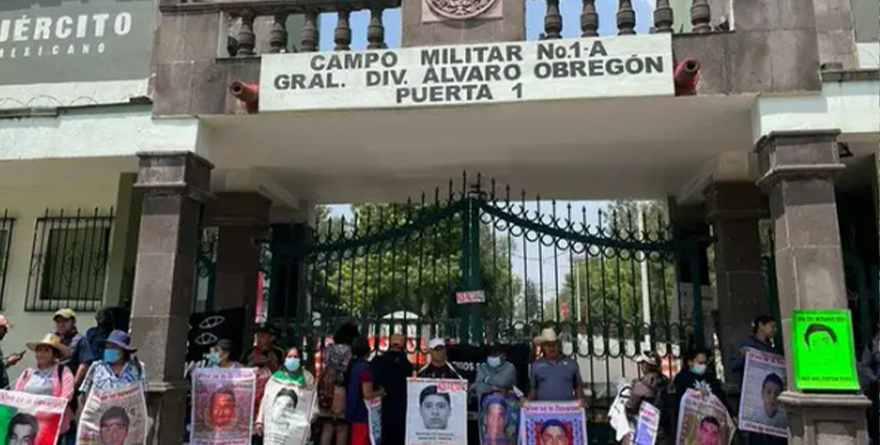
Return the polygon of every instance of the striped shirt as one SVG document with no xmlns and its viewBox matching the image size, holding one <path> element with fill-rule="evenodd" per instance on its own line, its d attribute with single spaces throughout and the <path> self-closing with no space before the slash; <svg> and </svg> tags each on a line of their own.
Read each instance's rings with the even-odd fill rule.
<svg viewBox="0 0 880 445">
<path fill-rule="evenodd" d="M 126 364 L 121 373 L 117 376 L 113 371 L 110 365 L 103 361 L 94 362 L 90 367 L 86 376 L 80 388 L 81 393 L 88 395 L 93 388 L 101 390 L 115 389 L 129 385 L 133 383 L 141 383 L 146 393 L 146 376 L 143 368 L 143 364 L 135 360 L 129 360 Z"/>
</svg>

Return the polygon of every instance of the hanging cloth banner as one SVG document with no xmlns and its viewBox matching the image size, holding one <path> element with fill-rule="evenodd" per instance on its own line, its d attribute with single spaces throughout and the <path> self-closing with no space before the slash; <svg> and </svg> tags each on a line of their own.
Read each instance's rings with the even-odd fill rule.
<svg viewBox="0 0 880 445">
<path fill-rule="evenodd" d="M 60 433 L 61 421 L 68 404 L 67 400 L 53 397 L 32 395 L 25 393 L 0 390 L 0 440 L 5 444 L 12 444 L 17 443 L 39 445 L 54 445 Z"/>
<path fill-rule="evenodd" d="M 655 445 L 658 433 L 661 414 L 659 409 L 650 403 L 643 401 L 640 407 L 637 422 L 634 441 L 635 445 Z"/>
<path fill-rule="evenodd" d="M 522 407 L 520 433 L 524 445 L 560 444 L 577 445 L 588 445 L 588 440 L 584 410 L 577 402 L 533 402 Z"/>
<path fill-rule="evenodd" d="M 83 408 L 82 415 L 78 424 L 77 439 L 77 445 L 142 445 L 146 443 L 148 432 L 147 411 L 143 385 L 137 384 L 109 390 L 92 389 Z"/>
<path fill-rule="evenodd" d="M 229 369 L 200 368 L 193 371 L 192 406 L 192 427 L 190 445 L 249 445 L 251 441 L 254 413 L 254 403 L 256 376 L 254 369 L 245 368 Z"/>
<path fill-rule="evenodd" d="M 309 438 L 310 427 L 312 418 L 315 411 L 317 393 L 314 388 L 308 388 L 289 382 L 285 382 L 273 377 L 267 384 L 258 417 L 264 426 L 264 445 L 305 445 Z"/>
<path fill-rule="evenodd" d="M 468 384 L 466 380 L 409 378 L 408 383 L 408 390 L 406 428 L 406 445 L 467 445 L 467 394 Z"/>
<path fill-rule="evenodd" d="M 689 389 L 681 400 L 678 419 L 676 443 L 680 445 L 702 444 L 707 445 L 728 445 L 732 442 L 736 428 L 724 404 L 715 396 L 706 390 Z"/>
</svg>

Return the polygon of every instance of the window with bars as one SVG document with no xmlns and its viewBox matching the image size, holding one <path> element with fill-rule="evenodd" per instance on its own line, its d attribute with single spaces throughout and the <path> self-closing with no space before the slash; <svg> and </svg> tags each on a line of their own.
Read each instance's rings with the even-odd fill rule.
<svg viewBox="0 0 880 445">
<path fill-rule="evenodd" d="M 6 285 L 6 280 L 9 261 L 12 236 L 14 219 L 8 216 L 8 211 L 4 210 L 0 219 L 0 307 L 2 307 L 4 300 L 4 296 Z"/>
<path fill-rule="evenodd" d="M 108 211 L 96 210 L 89 212 L 78 210 L 73 216 L 60 211 L 53 215 L 48 209 L 45 216 L 36 220 L 25 310 L 30 311 L 52 311 L 62 308 L 89 311 L 97 310 L 102 306 L 110 251 L 111 235 L 114 217 L 112 208 Z"/>
</svg>

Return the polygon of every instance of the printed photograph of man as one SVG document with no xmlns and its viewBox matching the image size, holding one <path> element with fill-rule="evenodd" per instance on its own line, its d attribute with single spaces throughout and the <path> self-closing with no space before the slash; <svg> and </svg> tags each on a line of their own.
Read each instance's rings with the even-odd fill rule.
<svg viewBox="0 0 880 445">
<path fill-rule="evenodd" d="M 784 383 L 781 377 L 773 372 L 767 375 L 762 384 L 761 395 L 763 411 L 761 411 L 762 417 L 756 420 L 763 424 L 778 426 L 786 426 L 786 421 L 785 416 L 780 409 L 780 403 L 778 399 L 784 388 Z"/>
<path fill-rule="evenodd" d="M 5 445 L 34 445 L 36 441 L 38 430 L 38 421 L 36 417 L 32 415 L 24 413 L 19 413 L 12 417 L 9 423 Z"/>
<path fill-rule="evenodd" d="M 804 335 L 804 340 L 809 350 L 811 359 L 810 361 L 811 365 L 820 367 L 833 365 L 837 356 L 837 336 L 831 328 L 823 324 L 814 323 L 809 326 Z"/>
<path fill-rule="evenodd" d="M 295 411 L 298 405 L 298 397 L 295 391 L 288 389 L 280 390 L 273 401 L 272 412 L 272 421 L 278 423 L 287 423 L 290 415 Z"/>
<path fill-rule="evenodd" d="M 420 415 L 427 430 L 446 430 L 452 413 L 451 408 L 451 399 L 449 394 L 445 393 L 439 393 L 437 386 L 432 385 L 423 389 L 420 395 Z"/>
<path fill-rule="evenodd" d="M 549 420 L 542 425 L 540 432 L 540 445 L 570 445 L 571 443 L 567 430 L 562 422 L 555 420 Z"/>
<path fill-rule="evenodd" d="M 102 414 L 99 425 L 99 433 L 102 445 L 124 445 L 129 436 L 130 419 L 124 408 L 120 407 L 112 407 Z"/>
<path fill-rule="evenodd" d="M 233 431 L 237 428 L 238 412 L 238 408 L 236 398 L 234 392 L 230 389 L 226 388 L 222 388 L 214 392 L 209 402 L 206 422 L 210 431 Z"/>
<path fill-rule="evenodd" d="M 498 398 L 493 400 L 486 405 L 485 412 L 486 438 L 490 441 L 498 441 L 504 439 L 505 434 L 506 414 L 506 405 L 503 399 Z"/>
<path fill-rule="evenodd" d="M 721 445 L 721 426 L 719 421 L 715 418 L 711 416 L 706 416 L 700 421 L 699 438 L 699 445 Z"/>
</svg>

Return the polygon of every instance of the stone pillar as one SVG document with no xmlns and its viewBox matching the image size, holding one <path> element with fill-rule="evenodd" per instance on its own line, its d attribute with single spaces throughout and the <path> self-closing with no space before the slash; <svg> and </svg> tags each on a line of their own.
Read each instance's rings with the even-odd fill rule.
<svg viewBox="0 0 880 445">
<path fill-rule="evenodd" d="M 139 153 L 140 163 L 136 188 L 143 193 L 131 326 L 132 343 L 140 348 L 138 356 L 145 364 L 149 385 L 147 398 L 149 415 L 155 422 L 147 443 L 154 445 L 180 443 L 183 439 L 188 382 L 184 381 L 184 367 L 186 352 L 186 341 L 192 305 L 201 203 L 208 198 L 212 165 L 207 161 L 190 152 L 169 152 L 165 153 Z"/>
<path fill-rule="evenodd" d="M 733 376 L 728 363 L 738 352 L 738 344 L 752 333 L 750 324 L 756 316 L 770 314 L 770 306 L 764 295 L 759 232 L 759 220 L 763 213 L 762 196 L 754 183 L 714 183 L 706 190 L 707 220 L 712 226 L 715 239 L 715 263 L 717 295 L 717 308 L 719 317 L 718 334 L 725 367 L 725 381 L 738 389 L 742 375 Z"/>
<path fill-rule="evenodd" d="M 762 138 L 757 145 L 762 177 L 758 182 L 759 187 L 769 195 L 771 215 L 775 224 L 777 282 L 788 375 L 788 390 L 779 398 L 788 411 L 791 445 L 838 444 L 863 445 L 867 440 L 865 409 L 871 404 L 864 396 L 851 394 L 800 393 L 794 389 L 791 343 L 791 316 L 795 309 L 847 309 L 842 256 L 833 179 L 844 167 L 839 160 L 836 143 L 839 130 L 825 131 L 774 132 Z"/>
<path fill-rule="evenodd" d="M 229 339 L 236 343 L 242 351 L 250 347 L 253 341 L 253 329 L 256 317 L 257 285 L 259 275 L 261 243 L 266 239 L 271 200 L 256 192 L 217 192 L 217 199 L 209 204 L 209 224 L 219 228 L 217 252 L 214 310 L 245 308 L 245 321 L 240 338 Z"/>
</svg>

